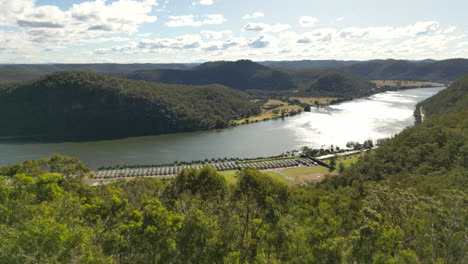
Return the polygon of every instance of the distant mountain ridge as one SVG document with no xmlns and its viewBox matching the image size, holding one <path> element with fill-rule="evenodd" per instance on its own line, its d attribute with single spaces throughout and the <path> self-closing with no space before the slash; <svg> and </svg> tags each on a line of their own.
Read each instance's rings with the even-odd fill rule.
<svg viewBox="0 0 468 264">
<path fill-rule="evenodd" d="M 365 96 L 372 94 L 374 85 L 365 80 L 342 71 L 334 69 L 307 69 L 295 71 L 291 70 L 282 70 L 271 68 L 249 60 L 240 60 L 235 62 L 227 61 L 208 62 L 187 70 L 174 70 L 160 69 L 144 71 L 138 71 L 125 74 L 121 77 L 138 80 L 142 80 L 161 83 L 168 83 L 194 85 L 221 84 L 239 90 L 252 90 L 279 91 L 296 90 L 316 96 L 326 96 L 349 97 Z"/>
<path fill-rule="evenodd" d="M 312 68 L 317 69 L 335 69 L 348 72 L 369 80 L 398 80 L 439 82 L 448 83 L 456 80 L 468 72 L 468 59 L 458 58 L 437 61 L 430 59 L 412 61 L 410 60 L 394 60 L 396 59 L 362 61 L 318 60 L 282 61 L 262 61 L 258 63 L 266 67 L 272 68 L 276 70 L 300 70 Z M 202 65 L 208 66 L 214 62 L 209 62 L 204 64 L 192 63 L 128 64 L 116 64 L 110 63 L 94 64 L 16 64 L 0 65 L 0 81 L 9 80 L 32 80 L 51 72 L 71 70 L 78 71 L 87 71 L 111 75 L 114 76 L 137 71 L 143 71 L 160 69 L 175 70 L 186 70 L 190 69 L 195 70 Z M 172 73 L 165 73 L 169 75 Z"/>
<path fill-rule="evenodd" d="M 277 68 L 290 69 L 295 70 L 309 68 L 330 68 L 342 70 L 370 80 L 394 80 L 423 81 L 449 83 L 458 79 L 468 72 L 468 59 L 458 58 L 437 61 L 429 59 L 419 61 L 397 60 L 392 59 L 384 60 L 356 61 L 336 61 L 332 60 L 314 61 L 289 61 L 267 62 L 259 62 L 262 64 Z"/>
<path fill-rule="evenodd" d="M 111 75 L 116 75 L 125 72 L 140 70 L 161 69 L 159 68 L 170 69 L 183 69 L 190 68 L 194 64 L 151 64 L 147 63 L 143 64 L 127 64 L 105 63 L 101 63 L 99 64 L 18 64 L 0 65 L 0 80 L 7 81 L 14 81 L 33 80 L 50 73 L 61 71 L 86 71 Z"/>
</svg>

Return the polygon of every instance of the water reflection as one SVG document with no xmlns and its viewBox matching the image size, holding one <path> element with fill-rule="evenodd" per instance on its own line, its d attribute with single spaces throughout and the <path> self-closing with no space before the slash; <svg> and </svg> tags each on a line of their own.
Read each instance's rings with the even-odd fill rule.
<svg viewBox="0 0 468 264">
<path fill-rule="evenodd" d="M 254 157 L 275 155 L 305 146 L 317 147 L 333 145 L 344 146 L 349 141 L 363 141 L 367 139 L 377 139 L 392 136 L 414 123 L 413 112 L 416 103 L 440 91 L 443 88 L 424 88 L 382 93 L 366 98 L 343 103 L 319 109 L 313 108 L 312 112 L 281 120 L 274 120 L 220 130 L 157 136 L 141 137 L 124 139 L 77 143 L 52 143 L 44 144 L 18 143 L 0 144 L 0 165 L 10 164 L 30 159 L 36 159 L 56 153 L 78 157 L 84 161 L 87 165 L 95 168 L 102 165 L 163 163 L 184 160 L 195 160 L 216 157 Z"/>
</svg>

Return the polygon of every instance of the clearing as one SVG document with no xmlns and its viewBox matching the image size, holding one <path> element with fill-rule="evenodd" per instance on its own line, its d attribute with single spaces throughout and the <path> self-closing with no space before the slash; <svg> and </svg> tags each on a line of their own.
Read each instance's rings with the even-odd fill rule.
<svg viewBox="0 0 468 264">
<path fill-rule="evenodd" d="M 298 112 L 303 110 L 303 107 L 279 100 L 273 99 L 269 99 L 266 103 L 262 105 L 262 111 L 261 115 L 255 116 L 234 121 L 236 125 L 237 124 L 243 124 L 251 122 L 261 121 L 271 119 L 280 118 L 283 111 L 287 115 L 294 112 Z"/>
</svg>

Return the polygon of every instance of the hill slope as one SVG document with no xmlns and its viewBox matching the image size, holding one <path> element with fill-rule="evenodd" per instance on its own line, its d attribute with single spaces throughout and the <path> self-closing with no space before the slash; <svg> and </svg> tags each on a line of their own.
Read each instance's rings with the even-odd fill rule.
<svg viewBox="0 0 468 264">
<path fill-rule="evenodd" d="M 435 116 L 440 115 L 447 113 L 460 112 L 467 109 L 468 103 L 468 75 L 466 75 L 450 85 L 449 89 L 445 89 L 441 91 L 437 94 L 429 98 L 422 102 L 417 104 L 415 112 L 415 116 L 418 123 L 422 122 L 421 111 L 425 116 L 425 118 L 431 118 Z"/>
<path fill-rule="evenodd" d="M 343 67 L 342 69 L 349 72 L 368 79 L 379 79 L 402 80 L 427 81 L 448 83 L 455 80 L 468 73 L 468 59 L 452 59 L 448 60 L 429 62 L 412 62 L 400 60 L 380 60 L 357 63 L 349 66 Z"/>
<path fill-rule="evenodd" d="M 0 91 L 0 122 L 10 125 L 0 127 L 0 136 L 30 136 L 71 139 L 89 139 L 146 135 L 181 132 L 223 127 L 236 117 L 255 113 L 259 110 L 257 106 L 247 101 L 245 94 L 219 85 L 199 86 L 170 85 L 128 80 L 91 73 L 81 72 L 58 72 L 46 76 L 39 80 L 31 82 L 5 85 Z"/>
<path fill-rule="evenodd" d="M 467 263 L 468 204 L 468 132 L 468 104 L 456 111 L 459 99 L 455 98 L 454 107 L 441 108 L 420 125 L 407 129 L 368 154 L 336 176 L 330 176 L 319 184 L 292 189 L 252 168 L 247 168 L 237 174 L 238 182 L 230 188 L 222 175 L 208 167 L 183 171 L 173 180 L 150 178 L 116 181 L 94 187 L 84 184 L 78 176 L 86 176 L 89 170 L 77 160 L 59 156 L 0 168 L 0 173 L 10 178 L 0 176 L 0 263 L 32 263 L 42 261 L 65 263 L 348 263 L 451 263 Z M 455 89 L 452 85 L 445 94 L 439 94 L 434 98 L 444 99 Z M 464 101 L 468 94 L 463 92 L 460 99 Z M 468 82 L 457 82 L 466 87 Z"/>
<path fill-rule="evenodd" d="M 106 64 L 38 64 L 40 65 L 31 64 L 0 65 L 0 81 L 16 81 L 33 80 L 50 73 L 61 71 L 86 71 L 112 75 L 116 75 L 124 72 L 140 70 L 162 69 L 185 69 L 189 67 L 183 64 L 123 64 L 110 63 Z"/>
<path fill-rule="evenodd" d="M 277 91 L 298 90 L 316 95 L 350 97 L 368 95 L 373 85 L 368 82 L 350 74 L 336 70 L 312 69 L 297 71 L 288 71 L 273 69 L 251 61 L 244 60 L 233 62 L 222 61 L 205 63 L 189 70 L 164 70 L 138 71 L 124 75 L 126 78 L 164 83 L 191 84 L 201 85 L 204 84 L 221 84 L 235 89 L 244 90 L 270 90 Z"/>
<path fill-rule="evenodd" d="M 234 62 L 223 61 L 215 62 L 208 62 L 188 70 L 166 70 L 138 71 L 124 76 L 131 79 L 143 80 L 155 82 L 185 84 L 195 85 L 214 84 L 221 84 L 239 90 L 250 90 L 254 89 L 263 90 L 287 90 L 295 87 L 289 75 L 282 71 L 275 70 L 247 60 L 241 60 Z"/>
<path fill-rule="evenodd" d="M 468 59 L 450 59 L 438 61 L 433 60 L 413 61 L 388 59 L 388 60 L 354 61 L 315 60 L 293 61 L 271 61 L 261 62 L 262 65 L 289 70 L 298 70 L 310 68 L 335 69 L 339 69 L 370 80 L 396 80 L 419 81 L 439 82 L 446 83 L 454 81 L 468 73 Z"/>
</svg>

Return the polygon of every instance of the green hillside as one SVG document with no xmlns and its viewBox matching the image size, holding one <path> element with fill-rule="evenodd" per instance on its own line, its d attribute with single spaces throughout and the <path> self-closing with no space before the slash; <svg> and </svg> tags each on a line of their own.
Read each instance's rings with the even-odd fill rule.
<svg viewBox="0 0 468 264">
<path fill-rule="evenodd" d="M 307 94 L 315 96 L 342 97 L 358 97 L 367 96 L 377 92 L 377 90 L 373 84 L 363 79 L 342 71 L 330 69 L 326 70 L 318 69 L 306 69 L 302 70 L 296 71 L 290 73 L 295 83 L 299 89 Z"/>
<path fill-rule="evenodd" d="M 4 65 L 0 65 L 0 81 L 16 81 L 33 80 L 50 73 L 61 71 L 86 71 L 112 75 L 117 75 L 125 72 L 141 70 L 162 69 L 187 69 L 189 66 L 182 64 L 129 64 L 103 63 L 101 64 L 24 64 Z"/>
<path fill-rule="evenodd" d="M 126 78 L 165 83 L 189 84 L 193 85 L 220 84 L 236 89 L 243 90 L 250 90 L 254 89 L 261 90 L 288 90 L 294 88 L 294 85 L 290 79 L 290 76 L 284 72 L 272 69 L 247 60 L 242 60 L 234 62 L 223 61 L 215 62 L 208 62 L 188 70 L 163 70 L 139 71 L 125 75 Z"/>
<path fill-rule="evenodd" d="M 463 77 L 450 85 L 450 89 L 445 89 L 441 91 L 437 94 L 420 103 L 416 107 L 415 114 L 417 122 L 421 122 L 421 112 L 424 114 L 425 118 L 431 118 L 438 115 L 455 112 L 460 112 L 467 108 L 468 104 L 468 74 Z"/>
<path fill-rule="evenodd" d="M 3 84 L 0 90 L 0 121 L 9 125 L 0 127 L 0 137 L 33 137 L 76 140 L 134 136 L 181 132 L 224 127 L 233 119 L 259 112 L 258 106 L 247 101 L 247 96 L 241 92 L 218 85 L 196 86 L 158 84 L 110 77 L 93 73 L 79 72 L 58 72 L 46 76 L 36 81 L 12 84 L 12 83 Z"/>
<path fill-rule="evenodd" d="M 449 59 L 449 60 L 422 62 L 414 62 L 399 60 L 380 60 L 361 62 L 346 66 L 341 68 L 343 70 L 370 80 L 400 80 L 423 81 L 448 83 L 457 79 L 468 73 L 468 59 Z"/>
<path fill-rule="evenodd" d="M 359 160 L 338 175 L 328 176 L 320 183 L 303 187 L 291 188 L 253 169 L 245 169 L 237 175 L 237 183 L 229 187 L 224 177 L 209 167 L 198 170 L 185 170 L 172 180 L 146 178 L 129 181 L 118 181 L 94 187 L 84 184 L 86 178 L 93 175 L 79 160 L 58 156 L 0 168 L 0 202 L 0 263 L 281 263 L 401 263 L 458 264 L 467 263 L 468 203 L 468 105 L 461 105 L 468 95 L 465 91 L 452 100 L 452 104 L 434 111 L 423 123 L 402 132 Z M 464 91 L 468 85 L 465 77 L 428 101 L 447 100 L 451 92 Z"/>
<path fill-rule="evenodd" d="M 208 62 L 188 70 L 163 70 L 139 71 L 123 75 L 127 78 L 163 83 L 192 84 L 201 85 L 218 83 L 235 89 L 252 91 L 256 90 L 267 91 L 294 91 L 319 96 L 359 97 L 370 94 L 373 85 L 367 81 L 347 73 L 337 70 L 313 69 L 294 71 L 289 71 L 273 69 L 251 61 L 244 60 L 233 62 L 224 61 L 214 62 Z"/>
</svg>

